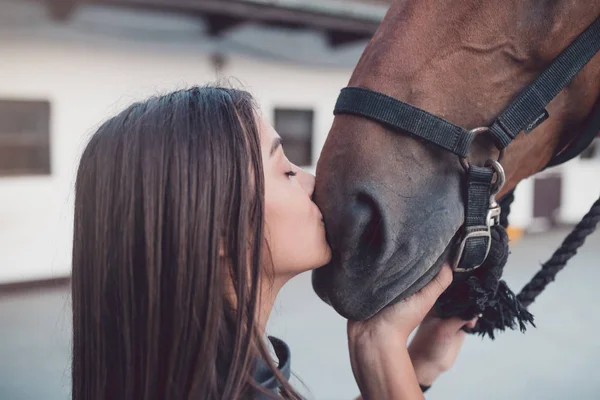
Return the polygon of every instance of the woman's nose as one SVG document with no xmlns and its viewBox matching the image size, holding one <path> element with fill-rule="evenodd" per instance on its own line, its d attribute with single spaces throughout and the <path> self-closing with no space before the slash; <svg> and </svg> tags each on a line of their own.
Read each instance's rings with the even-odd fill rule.
<svg viewBox="0 0 600 400">
<path fill-rule="evenodd" d="M 303 170 L 300 170 L 298 174 L 299 182 L 304 191 L 308 194 L 308 196 L 312 198 L 314 192 L 315 184 L 315 177 L 311 174 Z"/>
</svg>

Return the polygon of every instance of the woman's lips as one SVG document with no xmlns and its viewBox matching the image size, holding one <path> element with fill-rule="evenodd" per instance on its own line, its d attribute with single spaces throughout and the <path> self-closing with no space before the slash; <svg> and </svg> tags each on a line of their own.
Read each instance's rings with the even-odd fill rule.
<svg viewBox="0 0 600 400">
<path fill-rule="evenodd" d="M 324 219 L 323 215 L 320 210 L 318 206 L 314 205 L 318 218 L 322 221 L 324 221 Z"/>
</svg>

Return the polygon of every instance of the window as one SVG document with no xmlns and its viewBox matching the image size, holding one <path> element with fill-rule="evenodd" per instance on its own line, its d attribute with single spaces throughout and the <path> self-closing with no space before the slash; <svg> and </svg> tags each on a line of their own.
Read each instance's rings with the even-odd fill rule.
<svg viewBox="0 0 600 400">
<path fill-rule="evenodd" d="M 46 101 L 17 101 L 0 99 L 0 176 L 37 175 L 43 175 L 50 174 L 50 104 Z"/>
<path fill-rule="evenodd" d="M 580 155 L 581 159 L 591 160 L 592 159 L 599 159 L 600 161 L 600 138 L 595 138 L 592 142 Z"/>
<path fill-rule="evenodd" d="M 278 133 L 283 139 L 285 151 L 287 156 L 291 162 L 299 166 L 308 166 L 312 165 L 312 152 L 313 124 L 314 114 L 313 110 L 281 109 L 275 109 L 275 128 Z"/>
</svg>

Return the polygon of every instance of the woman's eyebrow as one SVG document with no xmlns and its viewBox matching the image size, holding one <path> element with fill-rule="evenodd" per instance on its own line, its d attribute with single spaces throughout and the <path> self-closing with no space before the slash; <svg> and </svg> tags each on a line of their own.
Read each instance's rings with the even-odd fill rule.
<svg viewBox="0 0 600 400">
<path fill-rule="evenodd" d="M 283 141 L 281 137 L 278 137 L 273 140 L 271 148 L 269 157 L 272 157 L 279 147 L 282 145 Z"/>
</svg>

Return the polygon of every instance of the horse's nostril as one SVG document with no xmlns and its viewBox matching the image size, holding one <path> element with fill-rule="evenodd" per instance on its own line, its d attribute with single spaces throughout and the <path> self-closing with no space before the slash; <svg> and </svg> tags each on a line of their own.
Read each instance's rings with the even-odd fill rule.
<svg viewBox="0 0 600 400">
<path fill-rule="evenodd" d="M 351 246 L 355 246 L 360 255 L 367 259 L 374 260 L 378 258 L 383 253 L 385 237 L 385 225 L 383 219 L 383 215 L 380 206 L 374 198 L 367 193 L 361 192 L 357 194 L 355 203 L 351 211 L 354 224 L 350 227 L 354 243 L 350 243 Z"/>
</svg>

